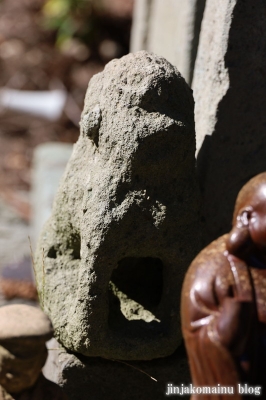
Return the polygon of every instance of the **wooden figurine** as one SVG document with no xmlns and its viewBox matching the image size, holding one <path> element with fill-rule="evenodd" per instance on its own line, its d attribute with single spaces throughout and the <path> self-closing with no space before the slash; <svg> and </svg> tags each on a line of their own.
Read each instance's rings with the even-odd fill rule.
<svg viewBox="0 0 266 400">
<path fill-rule="evenodd" d="M 249 386 L 261 388 L 261 398 L 266 398 L 266 388 L 263 392 L 263 383 L 266 387 L 265 371 L 266 351 L 266 197 L 266 173 L 262 173 L 250 180 L 242 189 L 237 197 L 233 219 L 233 227 L 230 233 L 222 236 L 203 249 L 191 264 L 186 275 L 182 291 L 182 302 L 181 307 L 182 329 L 189 360 L 193 384 L 195 386 L 217 388 L 210 394 L 193 394 L 192 399 L 210 400 L 219 399 L 228 399 L 228 394 L 222 392 L 221 387 L 233 387 L 234 393 L 233 399 L 241 399 L 243 395 L 243 384 L 246 384 L 245 399 L 251 394 L 253 390 L 248 391 Z"/>
</svg>

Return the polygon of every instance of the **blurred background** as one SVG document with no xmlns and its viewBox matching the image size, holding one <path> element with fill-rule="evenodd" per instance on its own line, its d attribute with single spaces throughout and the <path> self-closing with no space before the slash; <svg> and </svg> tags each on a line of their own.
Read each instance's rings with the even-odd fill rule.
<svg viewBox="0 0 266 400">
<path fill-rule="evenodd" d="M 21 299 L 34 302 L 37 297 L 31 265 L 37 238 L 44 223 L 50 215 L 54 197 L 58 184 L 79 134 L 79 122 L 86 90 L 91 77 L 102 70 L 107 62 L 115 58 L 119 58 L 131 51 L 146 50 L 161 55 L 177 67 L 189 85 L 192 83 L 201 27 L 205 6 L 205 0 L 19 0 L 0 0 L 0 305 L 8 301 L 17 301 Z"/>
<path fill-rule="evenodd" d="M 0 0 L 0 290 L 0 304 L 18 298 L 37 300 L 31 269 L 31 251 L 30 246 L 34 247 L 41 226 L 48 215 L 53 200 L 54 190 L 71 152 L 73 143 L 77 140 L 79 133 L 79 120 L 88 83 L 92 76 L 103 69 L 105 64 L 114 58 L 118 58 L 129 52 L 130 33 L 134 0 Z"/>
<path fill-rule="evenodd" d="M 67 98 L 61 113 L 53 121 L 41 116 L 5 108 L 0 109 L 0 196 L 12 203 L 26 219 L 30 216 L 30 209 L 27 193 L 30 187 L 30 168 L 33 150 L 36 145 L 49 141 L 56 141 L 74 143 L 77 139 L 79 132 L 78 125 L 86 89 L 92 75 L 102 70 L 105 64 L 113 58 L 120 57 L 129 52 L 129 43 L 133 0 L 0 0 L 0 87 L 2 91 L 7 88 L 22 91 L 49 91 L 57 89 L 66 91 Z M 25 100 L 21 99 L 21 109 Z"/>
</svg>

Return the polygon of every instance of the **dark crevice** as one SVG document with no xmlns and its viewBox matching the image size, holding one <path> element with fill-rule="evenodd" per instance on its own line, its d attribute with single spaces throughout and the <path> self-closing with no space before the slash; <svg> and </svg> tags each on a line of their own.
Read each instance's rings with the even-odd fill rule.
<svg viewBox="0 0 266 400">
<path fill-rule="evenodd" d="M 54 246 L 53 246 L 48 250 L 47 257 L 50 258 L 55 259 L 57 258 L 57 254 L 56 250 Z"/>
<path fill-rule="evenodd" d="M 112 272 L 111 280 L 120 290 L 133 300 L 139 303 L 144 307 L 148 309 L 151 308 L 156 307 L 160 302 L 162 294 L 163 278 L 163 265 L 160 259 L 156 258 L 148 257 L 139 258 L 127 257 L 118 262 L 118 267 Z"/>
<path fill-rule="evenodd" d="M 68 248 L 69 248 L 71 252 L 72 258 L 76 260 L 81 258 L 80 254 L 81 242 L 80 236 L 78 233 L 74 233 L 76 234 L 71 235 L 68 241 Z"/>
<path fill-rule="evenodd" d="M 58 255 L 60 255 L 58 256 L 69 254 L 72 259 L 77 260 L 75 259 L 80 259 L 80 252 L 81 244 L 80 235 L 77 233 L 73 234 L 68 238 L 67 242 L 65 242 L 61 244 L 56 247 L 54 245 L 50 247 L 47 253 L 47 257 L 52 259 L 56 259 Z"/>
<path fill-rule="evenodd" d="M 108 322 L 111 329 L 117 330 L 122 334 L 131 336 L 152 337 L 163 332 L 164 327 L 157 318 L 158 308 L 161 301 L 163 288 L 163 264 L 161 260 L 157 258 L 147 257 L 127 257 L 118 262 L 118 267 L 113 271 L 109 288 L 109 317 Z M 115 292 L 114 289 L 119 291 L 120 295 Z M 141 305 L 141 311 L 138 305 Z"/>
</svg>

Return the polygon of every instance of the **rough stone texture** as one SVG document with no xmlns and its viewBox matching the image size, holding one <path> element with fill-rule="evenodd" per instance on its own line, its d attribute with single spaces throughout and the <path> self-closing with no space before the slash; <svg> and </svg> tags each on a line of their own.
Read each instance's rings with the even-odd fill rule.
<svg viewBox="0 0 266 400">
<path fill-rule="evenodd" d="M 196 56 L 200 31 L 201 24 L 206 0 L 137 0 L 135 6 L 131 36 L 131 51 L 144 50 L 152 51 L 159 55 L 164 57 L 174 65 L 175 65 L 189 84 L 191 84 Z"/>
<path fill-rule="evenodd" d="M 266 115 L 265 111 L 266 97 L 266 88 L 265 84 L 266 74 L 266 3 L 262 0 L 258 0 L 255 5 L 253 0 L 219 0 L 215 1 L 209 0 L 206 5 L 193 84 L 193 89 L 196 103 L 195 112 L 198 154 L 198 169 L 201 187 L 204 199 L 204 212 L 208 237 L 209 241 L 230 230 L 232 212 L 235 199 L 238 192 L 245 182 L 258 173 L 266 170 Z"/>
<path fill-rule="evenodd" d="M 58 383 L 71 400 L 87 400 L 89 395 L 91 399 L 104 400 L 108 399 L 125 400 L 145 400 L 149 399 L 156 400 L 162 400 L 166 398 L 165 394 L 167 390 L 167 384 L 172 383 L 178 386 L 182 384 L 189 384 L 191 381 L 187 360 L 183 344 L 173 355 L 168 357 L 149 361 L 129 361 L 125 364 L 117 360 L 108 360 L 97 357 L 87 357 L 70 354 L 60 347 L 56 341 L 52 339 L 50 347 L 57 350 L 49 351 L 49 356 L 48 361 L 44 370 L 44 374 L 48 379 Z M 152 376 L 156 381 L 151 379 Z"/>
<path fill-rule="evenodd" d="M 81 134 L 69 162 L 55 201 L 52 216 L 44 228 L 39 242 L 36 266 L 40 296 L 44 309 L 52 320 L 57 338 L 70 350 L 89 356 L 124 359 L 150 359 L 172 354 L 181 342 L 179 307 L 180 291 L 185 270 L 199 249 L 199 197 L 195 179 L 194 154 L 195 148 L 193 102 L 191 91 L 177 70 L 163 58 L 144 52 L 138 52 L 110 62 L 102 73 L 95 75 L 90 82 L 86 97 L 81 123 Z"/>
</svg>

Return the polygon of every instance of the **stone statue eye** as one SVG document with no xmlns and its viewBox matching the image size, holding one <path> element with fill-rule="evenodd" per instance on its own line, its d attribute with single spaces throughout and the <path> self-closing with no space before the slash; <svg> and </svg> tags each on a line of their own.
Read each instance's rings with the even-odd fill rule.
<svg viewBox="0 0 266 400">
<path fill-rule="evenodd" d="M 91 111 L 84 115 L 81 121 L 81 128 L 85 135 L 92 139 L 97 147 L 98 147 L 99 135 L 99 130 L 101 122 L 102 116 L 101 110 L 98 104 Z"/>
</svg>

